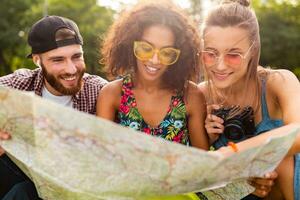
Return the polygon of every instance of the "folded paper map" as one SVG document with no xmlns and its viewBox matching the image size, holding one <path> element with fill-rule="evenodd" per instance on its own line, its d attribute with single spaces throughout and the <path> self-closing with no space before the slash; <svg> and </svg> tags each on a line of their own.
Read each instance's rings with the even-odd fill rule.
<svg viewBox="0 0 300 200">
<path fill-rule="evenodd" d="M 247 177 L 261 176 L 275 168 L 287 152 L 297 133 L 297 126 L 284 130 L 288 133 L 283 137 L 274 137 L 267 142 L 242 152 L 237 153 L 225 159 L 218 152 L 208 152 L 178 144 L 137 132 L 128 128 L 122 127 L 112 122 L 65 107 L 36 96 L 32 93 L 18 91 L 4 87 L 0 87 L 0 128 L 12 134 L 12 139 L 0 143 L 10 157 L 32 180 L 36 186 L 40 197 L 46 200 L 98 200 L 102 199 L 133 200 L 138 200 L 148 197 L 160 195 L 171 195 L 191 192 L 202 191 L 210 199 L 237 199 L 251 192 L 253 188 L 246 184 Z"/>
</svg>

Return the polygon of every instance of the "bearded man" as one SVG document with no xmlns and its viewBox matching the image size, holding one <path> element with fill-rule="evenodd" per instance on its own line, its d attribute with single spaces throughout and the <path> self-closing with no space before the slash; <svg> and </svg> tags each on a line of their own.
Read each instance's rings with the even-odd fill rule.
<svg viewBox="0 0 300 200">
<path fill-rule="evenodd" d="M 73 107 L 75 109 L 91 114 L 96 114 L 96 103 L 99 91 L 107 81 L 101 77 L 85 73 L 85 65 L 82 46 L 83 44 L 83 39 L 75 22 L 66 18 L 58 16 L 48 16 L 39 20 L 32 26 L 28 36 L 28 43 L 31 48 L 31 54 L 27 56 L 33 60 L 37 68 L 33 70 L 25 69 L 20 69 L 11 74 L 0 77 L 0 85 L 26 91 L 32 91 L 43 98 L 49 99 L 65 106 Z M 0 145 L 0 199 L 38 199 L 33 183 L 30 180 L 8 157 Z M 0 139 L 9 139 L 10 135 L 2 130 L 0 130 Z"/>
</svg>

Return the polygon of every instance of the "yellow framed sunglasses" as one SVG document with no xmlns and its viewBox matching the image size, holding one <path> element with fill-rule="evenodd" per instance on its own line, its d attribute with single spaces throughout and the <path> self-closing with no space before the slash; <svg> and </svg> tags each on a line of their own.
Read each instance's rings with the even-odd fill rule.
<svg viewBox="0 0 300 200">
<path fill-rule="evenodd" d="M 166 47 L 159 49 L 154 48 L 152 45 L 144 41 L 134 41 L 134 54 L 136 57 L 138 59 L 142 61 L 146 61 L 150 59 L 157 53 L 160 63 L 164 65 L 171 65 L 175 63 L 178 59 L 180 54 L 180 50 L 175 48 L 170 47 Z"/>
</svg>

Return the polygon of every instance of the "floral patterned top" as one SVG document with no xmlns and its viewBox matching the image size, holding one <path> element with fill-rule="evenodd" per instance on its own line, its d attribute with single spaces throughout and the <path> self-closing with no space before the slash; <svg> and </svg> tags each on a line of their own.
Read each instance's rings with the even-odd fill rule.
<svg viewBox="0 0 300 200">
<path fill-rule="evenodd" d="M 123 78 L 121 99 L 120 106 L 117 115 L 117 122 L 122 125 L 128 127 L 132 128 L 138 131 L 141 131 L 147 134 L 163 138 L 167 140 L 179 143 L 186 145 L 189 145 L 188 131 L 187 124 L 187 118 L 185 105 L 183 99 L 183 95 L 179 93 L 171 97 L 171 100 L 168 111 L 165 117 L 161 123 L 156 127 L 152 127 L 147 124 L 139 112 L 137 108 L 137 104 L 134 96 L 132 91 L 133 85 L 131 80 L 131 76 L 127 76 Z"/>
</svg>

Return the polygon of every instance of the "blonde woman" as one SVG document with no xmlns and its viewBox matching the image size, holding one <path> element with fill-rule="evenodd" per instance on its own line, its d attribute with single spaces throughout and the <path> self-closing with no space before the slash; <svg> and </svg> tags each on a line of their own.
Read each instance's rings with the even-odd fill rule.
<svg viewBox="0 0 300 200">
<path fill-rule="evenodd" d="M 208 103 L 208 114 L 205 126 L 209 136 L 210 143 L 216 148 L 224 146 L 230 141 L 238 142 L 284 125 L 300 122 L 300 86 L 299 82 L 294 74 L 287 70 L 275 70 L 264 68 L 259 65 L 260 49 L 260 42 L 259 27 L 255 13 L 249 7 L 249 1 L 245 0 L 228 0 L 223 2 L 209 13 L 205 19 L 202 27 L 203 47 L 201 54 L 201 59 L 205 70 L 206 80 L 198 86 L 205 95 Z M 282 193 L 285 199 L 300 199 L 300 179 L 300 166 L 299 156 L 295 155 L 295 168 L 294 165 L 294 158 L 291 156 L 286 158 L 277 169 L 279 176 L 277 180 Z M 262 190 L 257 190 L 257 196 L 264 196 L 266 192 L 263 187 Z M 247 199 L 259 199 L 258 197 L 252 196 Z M 295 178 L 293 182 L 293 175 Z"/>
</svg>

